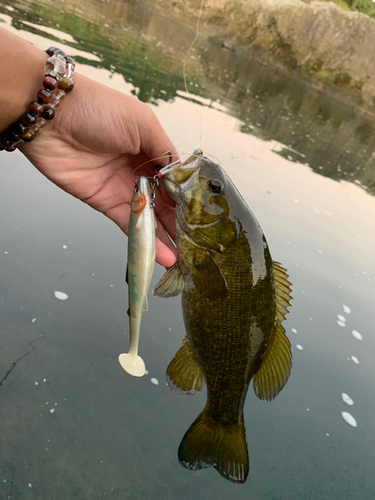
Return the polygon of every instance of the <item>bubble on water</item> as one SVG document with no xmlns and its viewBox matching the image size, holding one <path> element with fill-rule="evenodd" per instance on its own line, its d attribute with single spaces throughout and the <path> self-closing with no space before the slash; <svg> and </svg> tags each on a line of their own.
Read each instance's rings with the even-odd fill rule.
<svg viewBox="0 0 375 500">
<path fill-rule="evenodd" d="M 155 378 L 153 378 L 155 377 L 151 378 L 151 383 L 155 385 L 159 385 L 159 381 Z"/>
<path fill-rule="evenodd" d="M 44 378 L 43 380 L 44 384 L 47 380 L 48 379 Z"/>
<path fill-rule="evenodd" d="M 341 327 L 345 327 L 346 325 L 346 323 L 342 321 L 337 320 L 337 324 Z"/>
<path fill-rule="evenodd" d="M 147 369 L 146 368 L 145 373 L 147 375 L 149 373 Z"/>
<path fill-rule="evenodd" d="M 112 284 L 108 285 L 112 288 L 115 286 Z"/>
<path fill-rule="evenodd" d="M 38 384 L 38 382 L 36 380 L 35 383 L 36 387 Z"/>
<path fill-rule="evenodd" d="M 337 315 L 337 317 L 340 321 L 345 322 L 346 322 L 346 318 L 345 317 L 341 315 Z"/>
<path fill-rule="evenodd" d="M 346 314 L 350 314 L 351 312 L 351 310 L 349 306 L 345 305 L 342 306 L 344 311 Z"/>
<path fill-rule="evenodd" d="M 37 318 L 33 318 L 31 322 L 34 323 L 36 322 Z"/>
<path fill-rule="evenodd" d="M 55 410 L 56 409 L 52 408 L 49 410 L 52 415 L 55 411 Z"/>
<path fill-rule="evenodd" d="M 28 487 L 31 488 L 32 488 L 32 484 L 30 483 L 28 483 Z"/>
<path fill-rule="evenodd" d="M 359 364 L 359 361 L 357 357 L 353 356 L 351 356 L 352 361 L 356 364 Z"/>
<path fill-rule="evenodd" d="M 350 413 L 346 412 L 341 412 L 341 414 L 343 418 L 347 423 L 353 427 L 357 427 L 357 423 L 355 419 Z"/>
<path fill-rule="evenodd" d="M 344 402 L 351 406 L 352 404 L 353 406 L 354 402 L 346 393 L 342 393 L 341 395 Z"/>
<path fill-rule="evenodd" d="M 326 433 L 326 436 L 329 436 L 329 433 Z"/>
<path fill-rule="evenodd" d="M 67 245 L 63 245 L 62 247 L 63 249 L 67 249 L 68 248 Z"/>
<path fill-rule="evenodd" d="M 294 328 L 292 328 L 291 331 L 296 334 L 297 334 L 297 330 Z"/>
<path fill-rule="evenodd" d="M 59 291 L 55 291 L 54 293 L 55 297 L 56 298 L 63 301 L 68 299 L 68 295 L 63 292 Z"/>
<path fill-rule="evenodd" d="M 9 252 L 8 251 L 4 251 L 4 254 L 7 255 L 8 255 Z"/>
<path fill-rule="evenodd" d="M 297 344 L 296 347 L 298 350 L 303 350 L 303 347 L 301 345 Z"/>
<path fill-rule="evenodd" d="M 358 340 L 363 340 L 363 337 L 362 336 L 358 331 L 354 330 L 352 332 L 353 337 L 357 339 Z"/>
</svg>

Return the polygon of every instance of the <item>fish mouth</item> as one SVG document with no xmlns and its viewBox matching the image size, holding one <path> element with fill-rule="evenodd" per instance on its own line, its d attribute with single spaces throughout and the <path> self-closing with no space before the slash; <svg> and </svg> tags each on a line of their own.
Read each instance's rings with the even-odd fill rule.
<svg viewBox="0 0 375 500">
<path fill-rule="evenodd" d="M 174 166 L 162 176 L 161 180 L 174 201 L 179 202 L 182 194 L 186 191 L 196 178 L 198 176 L 203 159 L 203 152 L 199 149 L 194 151 L 190 157 L 180 165 Z"/>
</svg>

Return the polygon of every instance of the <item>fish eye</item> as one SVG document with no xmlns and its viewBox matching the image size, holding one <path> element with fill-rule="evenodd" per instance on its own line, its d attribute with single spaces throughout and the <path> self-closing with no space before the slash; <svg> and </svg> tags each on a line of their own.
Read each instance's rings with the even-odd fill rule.
<svg viewBox="0 0 375 500">
<path fill-rule="evenodd" d="M 208 183 L 208 187 L 211 192 L 215 194 L 219 194 L 222 190 L 224 186 L 222 181 L 221 181 L 217 179 L 213 179 Z"/>
</svg>

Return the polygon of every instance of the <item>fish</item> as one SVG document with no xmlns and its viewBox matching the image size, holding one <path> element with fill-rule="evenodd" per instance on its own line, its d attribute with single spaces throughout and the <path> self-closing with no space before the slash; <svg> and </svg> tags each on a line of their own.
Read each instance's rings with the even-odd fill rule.
<svg viewBox="0 0 375 500">
<path fill-rule="evenodd" d="M 156 223 L 150 185 L 147 177 L 141 177 L 135 184 L 131 208 L 128 241 L 128 256 L 126 280 L 128 284 L 129 310 L 128 308 L 130 340 L 129 352 L 120 354 L 119 361 L 123 369 L 133 376 L 140 377 L 144 375 L 146 370 L 144 361 L 138 354 L 138 350 L 142 316 L 143 312 L 148 310 L 148 304 L 147 295 L 153 274 L 155 259 L 155 233 Z"/>
<path fill-rule="evenodd" d="M 181 301 L 186 334 L 181 347 L 167 368 L 167 382 L 172 391 L 181 394 L 196 394 L 207 384 L 207 401 L 202 411 L 185 434 L 178 449 L 179 462 L 186 468 L 195 471 L 212 466 L 225 478 L 235 483 L 245 483 L 249 472 L 249 460 L 243 409 L 250 382 L 258 399 L 271 401 L 282 389 L 289 378 L 292 364 L 291 346 L 282 324 L 289 307 L 291 287 L 285 268 L 279 263 L 272 260 L 267 242 L 259 223 L 222 167 L 211 161 L 199 149 L 182 164 L 159 172 L 160 181 L 176 204 L 176 242 L 178 259 L 175 265 L 167 270 L 152 292 L 156 297 L 171 297 L 182 293 Z"/>
</svg>

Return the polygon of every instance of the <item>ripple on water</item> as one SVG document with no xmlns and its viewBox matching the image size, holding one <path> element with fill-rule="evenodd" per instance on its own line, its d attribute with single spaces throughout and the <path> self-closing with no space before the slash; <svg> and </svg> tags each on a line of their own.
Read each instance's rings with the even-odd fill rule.
<svg viewBox="0 0 375 500">
<path fill-rule="evenodd" d="M 355 419 L 350 413 L 346 412 L 341 412 L 342 417 L 349 425 L 353 427 L 357 427 L 357 423 Z"/>
<path fill-rule="evenodd" d="M 342 393 L 341 396 L 344 402 L 349 405 L 351 406 L 355 403 L 354 402 L 346 393 Z"/>
<path fill-rule="evenodd" d="M 353 337 L 357 339 L 358 340 L 363 340 L 363 337 L 362 336 L 358 331 L 354 330 L 352 332 Z"/>
</svg>

